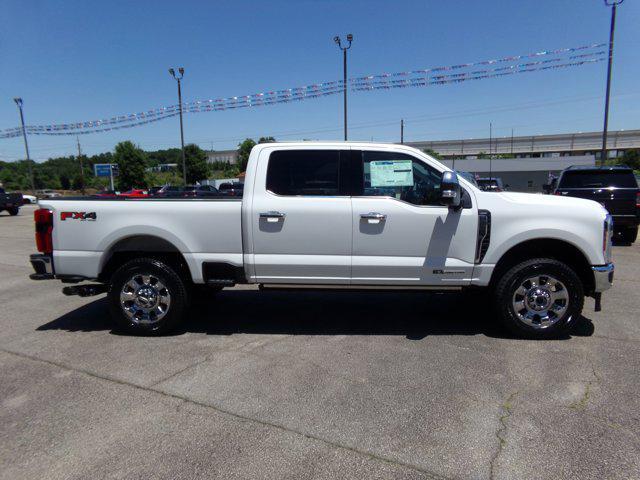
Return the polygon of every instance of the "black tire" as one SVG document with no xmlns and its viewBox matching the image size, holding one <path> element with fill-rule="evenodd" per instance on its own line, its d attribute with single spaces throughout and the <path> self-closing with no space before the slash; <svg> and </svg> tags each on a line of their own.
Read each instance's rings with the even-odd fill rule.
<svg viewBox="0 0 640 480">
<path fill-rule="evenodd" d="M 128 333 L 136 335 L 160 335 L 168 333 L 175 329 L 181 320 L 187 305 L 187 291 L 185 282 L 173 267 L 160 260 L 152 258 L 139 258 L 128 262 L 123 265 L 113 274 L 110 284 L 108 296 L 111 315 L 119 328 Z M 144 319 L 136 316 L 132 317 L 125 312 L 125 308 L 121 304 L 120 296 L 126 284 L 136 277 L 138 282 L 142 281 L 142 276 L 148 276 L 158 281 L 153 286 L 161 285 L 165 288 L 157 292 L 157 309 L 167 313 L 160 313 L 162 318 L 158 318 L 158 313 L 151 312 L 151 318 Z M 131 305 L 130 311 L 138 307 L 133 295 L 131 301 L 126 302 Z M 162 298 L 168 298 L 168 304 L 162 303 Z M 144 301 L 148 301 L 146 296 Z M 144 286 L 141 282 L 140 287 Z"/>
<path fill-rule="evenodd" d="M 502 324 L 510 331 L 519 337 L 538 339 L 564 337 L 569 334 L 580 316 L 584 302 L 584 289 L 581 281 L 575 272 L 567 265 L 557 260 L 545 258 L 537 258 L 522 262 L 508 270 L 498 282 L 494 290 L 495 306 Z M 539 283 L 547 293 L 555 294 L 554 288 L 543 283 L 551 278 L 557 280 L 562 287 L 560 291 L 566 290 L 565 294 L 567 301 L 561 300 L 551 305 L 557 305 L 559 309 L 565 308 L 559 316 L 550 308 L 540 313 L 549 312 L 548 325 L 538 316 L 530 310 L 527 310 L 525 301 L 529 301 L 529 297 L 525 295 L 516 295 L 516 291 L 527 283 L 528 279 L 537 276 L 543 277 Z M 523 308 L 517 313 L 513 303 L 522 296 Z M 533 314 L 532 326 L 523 318 L 527 313 Z"/>
<path fill-rule="evenodd" d="M 15 216 L 18 215 L 19 211 L 19 207 L 12 207 L 14 208 L 10 208 L 7 210 L 8 212 L 11 216 Z"/>
<path fill-rule="evenodd" d="M 632 244 L 636 241 L 638 234 L 638 228 L 637 226 L 635 227 L 630 227 L 626 229 L 621 232 L 622 236 L 622 238 L 625 243 Z"/>
</svg>

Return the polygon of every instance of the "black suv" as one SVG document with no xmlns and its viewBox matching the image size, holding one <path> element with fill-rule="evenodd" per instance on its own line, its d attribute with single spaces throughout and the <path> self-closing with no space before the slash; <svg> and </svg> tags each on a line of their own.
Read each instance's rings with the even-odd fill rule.
<svg viewBox="0 0 640 480">
<path fill-rule="evenodd" d="M 614 232 L 622 238 L 624 242 L 632 243 L 636 240 L 640 218 L 640 191 L 632 169 L 625 166 L 605 166 L 601 167 L 583 166 L 572 166 L 563 171 L 557 181 L 553 193 L 557 195 L 578 197 L 597 201 L 603 205 L 613 217 Z"/>
</svg>

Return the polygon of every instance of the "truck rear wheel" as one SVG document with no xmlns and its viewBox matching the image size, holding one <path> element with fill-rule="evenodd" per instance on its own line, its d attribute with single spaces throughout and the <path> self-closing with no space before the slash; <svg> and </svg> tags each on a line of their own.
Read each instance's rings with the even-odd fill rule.
<svg viewBox="0 0 640 480">
<path fill-rule="evenodd" d="M 174 329 L 180 321 L 185 310 L 187 293 L 184 281 L 171 266 L 157 259 L 151 258 L 141 258 L 127 262 L 116 271 L 112 278 L 108 295 L 111 313 L 119 328 L 136 335 L 159 335 L 167 333 Z"/>
<path fill-rule="evenodd" d="M 8 213 L 12 216 L 14 216 L 18 215 L 19 211 L 19 207 L 13 207 L 8 209 Z"/>
<path fill-rule="evenodd" d="M 518 336 L 529 338 L 549 338 L 567 335 L 574 326 L 581 313 L 584 301 L 583 285 L 576 273 L 567 265 L 554 259 L 538 258 L 525 261 L 509 269 L 495 287 L 495 302 L 501 320 L 505 327 Z"/>
</svg>

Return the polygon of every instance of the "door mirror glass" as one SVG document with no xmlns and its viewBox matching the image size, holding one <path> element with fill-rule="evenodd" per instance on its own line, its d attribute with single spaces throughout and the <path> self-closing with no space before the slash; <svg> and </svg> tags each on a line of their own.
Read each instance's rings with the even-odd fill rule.
<svg viewBox="0 0 640 480">
<path fill-rule="evenodd" d="M 448 206 L 451 208 L 459 208 L 461 204 L 461 189 L 456 172 L 451 171 L 447 171 L 442 174 L 440 185 L 440 200 L 441 204 Z"/>
</svg>

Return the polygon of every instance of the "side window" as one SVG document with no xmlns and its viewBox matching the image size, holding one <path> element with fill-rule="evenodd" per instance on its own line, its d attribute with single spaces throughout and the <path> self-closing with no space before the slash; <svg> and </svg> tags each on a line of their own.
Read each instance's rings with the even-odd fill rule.
<svg viewBox="0 0 640 480">
<path fill-rule="evenodd" d="M 440 187 L 441 173 L 419 160 L 409 155 L 400 153 L 377 151 L 363 151 L 363 180 L 364 184 L 363 195 L 368 196 L 386 196 L 417 205 L 428 205 L 441 206 L 440 199 Z"/>
<path fill-rule="evenodd" d="M 340 174 L 340 153 L 336 150 L 283 150 L 274 152 L 270 155 L 267 172 L 266 188 L 273 193 L 285 196 L 339 196 Z"/>
</svg>

